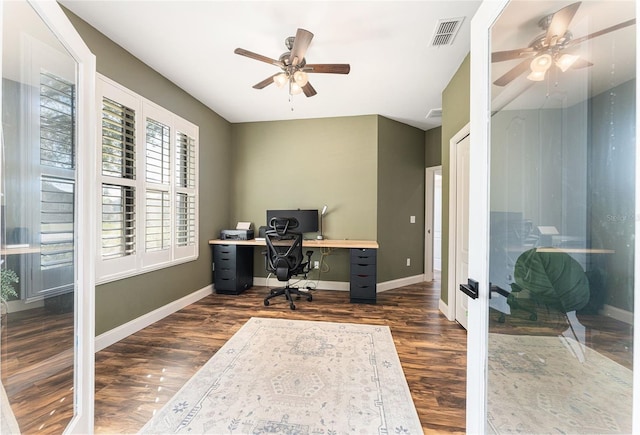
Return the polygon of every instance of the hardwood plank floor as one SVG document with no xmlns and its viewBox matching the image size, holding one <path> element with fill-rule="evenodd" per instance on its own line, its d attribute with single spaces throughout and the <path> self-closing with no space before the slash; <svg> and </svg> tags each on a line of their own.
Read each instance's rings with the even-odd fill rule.
<svg viewBox="0 0 640 435">
<path fill-rule="evenodd" d="M 350 304 L 348 292 L 317 290 L 312 301 L 300 300 L 295 311 L 289 309 L 283 298 L 275 298 L 269 307 L 263 307 L 262 299 L 268 291 L 266 287 L 254 287 L 238 296 L 213 294 L 97 353 L 96 364 L 95 429 L 97 433 L 132 433 L 140 429 L 181 387 L 250 317 L 262 317 L 376 324 L 389 326 L 425 433 L 450 432 L 463 433 L 465 429 L 466 333 L 457 323 L 450 322 L 437 310 L 440 291 L 439 282 L 407 286 L 378 294 L 378 303 L 374 305 Z"/>
<path fill-rule="evenodd" d="M 133 433 L 140 429 L 156 411 L 252 316 L 390 325 L 398 353 L 425 433 L 465 432 L 466 332 L 455 323 L 447 321 L 437 308 L 440 291 L 438 282 L 408 286 L 379 294 L 377 305 L 349 304 L 347 292 L 318 290 L 312 302 L 301 300 L 296 311 L 290 311 L 283 298 L 275 299 L 269 307 L 263 307 L 262 299 L 268 290 L 264 287 L 255 287 L 238 296 L 212 294 L 96 354 L 96 377 L 95 430 L 101 433 Z M 73 358 L 71 352 L 74 315 L 53 313 L 41 308 L 5 315 L 2 320 L 0 363 L 1 377 L 15 415 L 23 433 L 58 434 L 62 432 L 73 414 Z M 601 315 L 578 314 L 577 318 L 582 326 L 586 345 L 628 368 L 632 368 L 632 326 Z M 532 322 L 527 311 L 516 310 L 501 323 L 499 313 L 492 310 L 489 315 L 490 331 L 508 334 L 557 335 L 569 327 L 565 315 L 547 307 L 533 305 L 529 306 L 537 311 L 538 319 Z"/>
<path fill-rule="evenodd" d="M 10 402 L 12 410 L 23 434 L 58 434 L 63 432 L 73 416 L 74 409 L 73 378 L 74 356 L 73 352 L 74 322 L 73 313 L 54 313 L 44 308 L 27 310 L 3 315 L 0 342 L 0 370 L 2 382 Z"/>
</svg>

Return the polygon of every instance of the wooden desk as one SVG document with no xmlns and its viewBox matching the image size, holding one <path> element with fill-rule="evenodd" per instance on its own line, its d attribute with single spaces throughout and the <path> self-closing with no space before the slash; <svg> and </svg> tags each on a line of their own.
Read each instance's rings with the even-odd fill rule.
<svg viewBox="0 0 640 435">
<path fill-rule="evenodd" d="M 266 246 L 266 241 L 262 239 L 240 240 L 231 240 L 213 239 L 208 242 L 212 247 L 213 253 L 214 269 L 213 280 L 216 293 L 233 294 L 238 294 L 253 285 L 253 248 Z M 377 242 L 369 240 L 331 239 L 311 239 L 303 241 L 303 247 L 312 249 L 323 248 L 350 249 L 350 301 L 356 303 L 376 303 L 377 250 L 379 246 Z M 215 269 L 219 269 L 216 275 Z"/>
<path fill-rule="evenodd" d="M 336 239 L 324 239 L 320 240 L 314 239 L 305 239 L 303 242 L 303 247 L 312 248 L 328 248 L 351 249 L 378 249 L 379 245 L 376 241 L 364 240 Z M 266 241 L 263 239 L 239 240 L 230 240 L 214 239 L 209 241 L 209 245 L 230 245 L 253 246 L 266 246 Z"/>
</svg>

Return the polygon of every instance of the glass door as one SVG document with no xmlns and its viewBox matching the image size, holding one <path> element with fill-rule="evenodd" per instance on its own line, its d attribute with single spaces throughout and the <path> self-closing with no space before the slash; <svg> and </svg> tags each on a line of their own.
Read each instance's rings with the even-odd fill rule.
<svg viewBox="0 0 640 435">
<path fill-rule="evenodd" d="M 489 102 L 490 113 L 487 134 L 489 164 L 486 233 L 487 298 L 484 313 L 486 355 L 485 430 L 490 433 L 632 433 L 635 265 L 636 185 L 636 10 L 634 1 L 559 2 L 555 1 L 510 1 L 490 26 Z"/>
<path fill-rule="evenodd" d="M 50 434 L 72 431 L 87 432 L 92 426 L 93 320 L 92 309 L 93 279 L 90 272 L 90 261 L 82 261 L 88 245 L 79 241 L 91 218 L 81 207 L 88 201 L 87 171 L 79 169 L 86 164 L 92 142 L 85 115 L 93 94 L 93 57 L 78 39 L 59 7 L 53 2 L 44 4 L 14 1 L 2 3 L 2 135 L 0 235 L 1 247 L 0 269 L 2 280 L 0 336 L 0 397 L 2 433 L 36 432 Z"/>
</svg>

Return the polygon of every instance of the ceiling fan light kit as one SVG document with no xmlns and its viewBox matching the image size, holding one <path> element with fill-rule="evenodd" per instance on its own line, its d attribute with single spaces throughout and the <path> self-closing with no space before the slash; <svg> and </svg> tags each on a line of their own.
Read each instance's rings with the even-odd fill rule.
<svg viewBox="0 0 640 435">
<path fill-rule="evenodd" d="M 563 54 L 563 55 L 559 57 L 556 61 L 556 66 L 561 69 L 562 72 L 566 72 L 579 58 L 579 55 Z"/>
<path fill-rule="evenodd" d="M 278 88 L 282 88 L 288 84 L 289 95 L 296 95 L 304 92 L 305 96 L 309 97 L 313 96 L 317 93 L 309 81 L 308 74 L 309 73 L 349 74 L 350 70 L 350 64 L 307 64 L 305 56 L 314 34 L 304 29 L 298 28 L 295 37 L 289 37 L 285 39 L 285 45 L 289 51 L 284 53 L 276 60 L 244 49 L 238 48 L 233 51 L 237 54 L 274 65 L 282 69 L 282 72 L 276 74 L 254 85 L 253 88 L 258 89 L 262 89 L 274 82 Z"/>
<path fill-rule="evenodd" d="M 593 65 L 591 63 L 577 55 L 568 53 L 561 53 L 566 49 L 572 48 L 589 39 L 635 24 L 635 19 L 626 21 L 579 38 L 574 39 L 572 34 L 568 28 L 582 2 L 577 2 L 567 6 L 552 14 L 546 16 L 539 20 L 538 24 L 545 32 L 538 36 L 526 47 L 519 49 L 496 52 L 492 53 L 492 62 L 499 62 L 519 59 L 520 63 L 495 80 L 494 84 L 498 86 L 505 86 L 530 69 L 527 79 L 533 81 L 543 81 L 546 76 L 546 72 L 554 65 L 564 73 L 571 68 L 581 68 Z"/>
</svg>

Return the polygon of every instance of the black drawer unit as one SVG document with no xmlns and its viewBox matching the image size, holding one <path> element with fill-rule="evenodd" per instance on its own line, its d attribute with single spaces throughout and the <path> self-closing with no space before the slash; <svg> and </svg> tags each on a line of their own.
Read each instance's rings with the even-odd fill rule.
<svg viewBox="0 0 640 435">
<path fill-rule="evenodd" d="M 213 251 L 213 280 L 216 293 L 223 294 L 238 294 L 249 288 L 253 285 L 253 246 L 242 246 L 230 244 L 216 244 L 212 245 Z"/>
<path fill-rule="evenodd" d="M 377 265 L 376 259 L 377 253 L 377 249 L 361 248 L 352 248 L 350 255 L 350 301 L 353 303 L 365 303 L 376 304 L 376 269 Z"/>
</svg>

